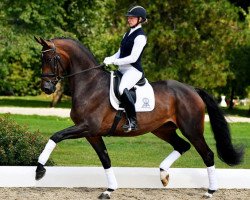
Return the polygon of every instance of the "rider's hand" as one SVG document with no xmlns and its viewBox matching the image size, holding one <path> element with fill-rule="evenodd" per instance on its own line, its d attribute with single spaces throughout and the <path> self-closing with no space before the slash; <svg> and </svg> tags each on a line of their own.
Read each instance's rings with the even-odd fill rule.
<svg viewBox="0 0 250 200">
<path fill-rule="evenodd" d="M 119 63 L 120 59 L 115 59 L 113 62 L 114 65 L 120 65 L 120 61 Z"/>
<path fill-rule="evenodd" d="M 114 59 L 111 57 L 106 57 L 103 62 L 106 66 L 107 65 L 114 64 Z"/>
</svg>

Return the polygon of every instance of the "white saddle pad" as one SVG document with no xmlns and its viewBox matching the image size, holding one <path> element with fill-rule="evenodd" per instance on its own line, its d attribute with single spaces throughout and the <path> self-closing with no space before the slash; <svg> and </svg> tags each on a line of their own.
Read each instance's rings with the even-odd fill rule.
<svg viewBox="0 0 250 200">
<path fill-rule="evenodd" d="M 135 106 L 136 112 L 144 112 L 151 111 L 154 109 L 155 105 L 155 99 L 154 92 L 152 87 L 149 83 L 147 79 L 146 80 L 146 84 L 142 86 L 136 86 L 138 85 L 133 86 L 136 88 L 136 99 Z M 120 102 L 115 95 L 113 88 L 114 81 L 114 73 L 115 72 L 111 71 L 110 88 L 110 101 L 113 108 L 117 110 L 122 108 L 119 107 L 120 103 Z"/>
</svg>

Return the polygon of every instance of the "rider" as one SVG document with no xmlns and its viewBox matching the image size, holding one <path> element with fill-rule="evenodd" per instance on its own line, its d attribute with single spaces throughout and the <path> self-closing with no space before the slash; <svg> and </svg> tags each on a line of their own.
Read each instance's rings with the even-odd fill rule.
<svg viewBox="0 0 250 200">
<path fill-rule="evenodd" d="M 143 76 L 144 78 L 144 73 L 142 68 L 141 61 L 142 54 L 147 41 L 146 37 L 141 24 L 147 21 L 146 14 L 146 10 L 141 6 L 135 6 L 128 10 L 126 15 L 128 24 L 129 24 L 130 30 L 124 35 L 122 40 L 120 46 L 119 50 L 113 56 L 107 57 L 103 61 L 105 65 L 113 64 L 119 66 L 118 70 L 123 74 L 119 88 L 119 92 L 121 96 L 121 99 L 124 104 L 125 111 L 126 111 L 128 120 L 127 124 L 123 125 L 123 129 L 127 132 L 133 130 L 137 130 L 137 121 L 135 109 L 135 103 L 129 91 Z"/>
</svg>

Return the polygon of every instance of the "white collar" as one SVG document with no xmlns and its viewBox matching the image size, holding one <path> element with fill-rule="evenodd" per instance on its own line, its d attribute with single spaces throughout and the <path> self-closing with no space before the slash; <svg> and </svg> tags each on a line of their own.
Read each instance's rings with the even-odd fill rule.
<svg viewBox="0 0 250 200">
<path fill-rule="evenodd" d="M 139 24 L 135 27 L 130 29 L 129 35 L 135 31 L 136 30 L 142 27 L 142 26 L 143 25 Z"/>
</svg>

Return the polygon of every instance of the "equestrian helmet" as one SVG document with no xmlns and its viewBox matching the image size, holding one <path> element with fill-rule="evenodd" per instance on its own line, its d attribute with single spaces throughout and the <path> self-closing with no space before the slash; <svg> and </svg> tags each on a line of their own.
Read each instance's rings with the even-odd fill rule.
<svg viewBox="0 0 250 200">
<path fill-rule="evenodd" d="M 126 15 L 127 17 L 131 16 L 136 17 L 141 17 L 145 22 L 146 18 L 146 10 L 141 6 L 135 6 L 131 8 L 130 8 L 127 13 Z"/>
</svg>

